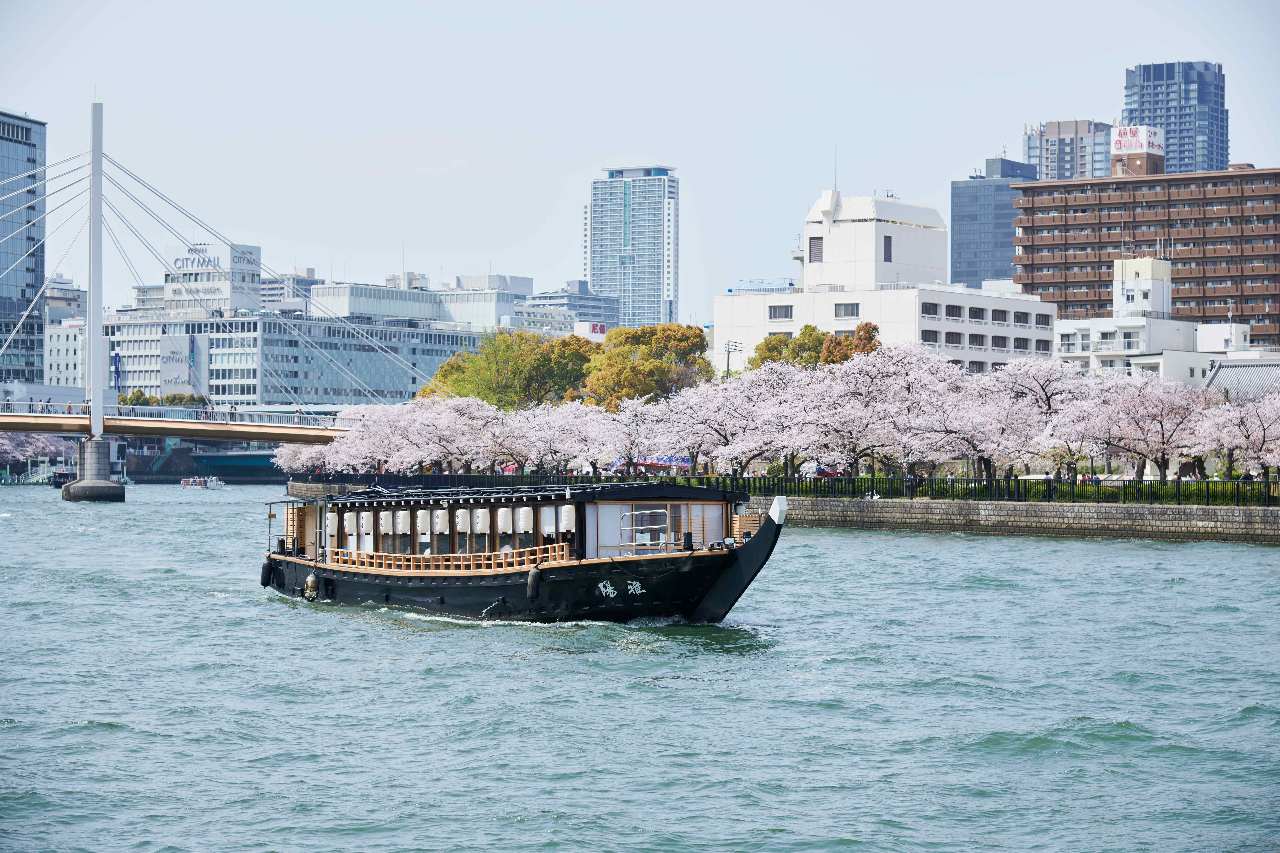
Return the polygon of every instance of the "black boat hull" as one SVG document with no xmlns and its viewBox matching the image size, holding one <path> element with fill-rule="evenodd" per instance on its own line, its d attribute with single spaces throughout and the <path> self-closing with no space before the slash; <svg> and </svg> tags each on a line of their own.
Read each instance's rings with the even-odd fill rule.
<svg viewBox="0 0 1280 853">
<path fill-rule="evenodd" d="M 588 620 L 623 622 L 641 618 L 682 618 L 692 622 L 721 622 L 767 562 L 782 528 L 773 516 L 766 518 L 758 533 L 740 547 L 696 554 L 677 552 L 661 557 L 588 561 L 510 573 L 436 576 L 394 576 L 364 573 L 320 565 L 297 556 L 270 554 L 263 568 L 262 583 L 286 595 L 343 604 L 374 604 L 406 607 L 427 613 L 464 618 L 545 622 Z"/>
</svg>

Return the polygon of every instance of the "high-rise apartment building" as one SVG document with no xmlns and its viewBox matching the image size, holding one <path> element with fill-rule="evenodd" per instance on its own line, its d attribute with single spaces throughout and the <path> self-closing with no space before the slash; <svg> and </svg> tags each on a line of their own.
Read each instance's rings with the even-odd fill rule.
<svg viewBox="0 0 1280 853">
<path fill-rule="evenodd" d="M 0 187 L 0 234 L 7 236 L 0 245 L 0 342 L 6 340 L 43 285 L 45 270 L 44 238 L 46 233 L 43 168 L 46 162 L 46 123 L 15 114 L 0 112 L 0 180 L 6 180 Z M 43 313 L 38 307 L 31 311 L 0 361 L 0 381 L 43 382 Z"/>
<path fill-rule="evenodd" d="M 679 183 L 670 166 L 605 169 L 606 178 L 593 181 L 587 222 L 588 278 L 593 292 L 619 299 L 620 324 L 624 326 L 640 326 L 677 321 L 679 285 Z"/>
<path fill-rule="evenodd" d="M 1225 77 L 1221 64 L 1206 62 L 1170 62 L 1135 66 L 1126 70 L 1123 121 L 1125 125 L 1144 125 L 1162 128 L 1165 136 L 1165 172 L 1170 173 L 1224 170 L 1228 165 L 1228 112 L 1225 106 Z"/>
<path fill-rule="evenodd" d="M 1039 182 L 1016 185 L 1022 194 L 1016 201 L 1015 281 L 1026 292 L 1059 305 L 1059 319 L 1081 319 L 1110 316 L 1113 308 L 1113 265 L 1116 260 L 1140 257 L 1167 258 L 1171 264 L 1173 316 L 1212 324 L 1232 320 L 1250 325 L 1249 334 L 1254 344 L 1280 345 L 1280 169 L 1258 169 L 1243 163 L 1225 171 L 1123 176 L 1073 181 Z"/>
<path fill-rule="evenodd" d="M 1020 197 L 1020 193 L 1010 187 L 1015 181 L 1036 180 L 1036 168 L 1028 164 L 1001 158 L 986 159 L 984 172 L 951 184 L 951 281 L 975 288 L 980 287 L 983 280 L 1008 279 L 1013 276 L 1014 199 Z"/>
<path fill-rule="evenodd" d="M 1025 162 L 1036 168 L 1039 180 L 1065 180 L 1107 176 L 1110 172 L 1110 154 L 1111 124 L 1086 120 L 1044 122 L 1037 126 L 1027 126 L 1024 130 Z"/>
</svg>

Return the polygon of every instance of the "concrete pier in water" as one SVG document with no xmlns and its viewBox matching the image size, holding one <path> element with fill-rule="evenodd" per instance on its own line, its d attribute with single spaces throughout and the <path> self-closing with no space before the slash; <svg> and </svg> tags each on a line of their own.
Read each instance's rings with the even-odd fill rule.
<svg viewBox="0 0 1280 853">
<path fill-rule="evenodd" d="M 101 437 L 92 437 L 81 441 L 78 452 L 77 479 L 64 485 L 61 490 L 62 498 L 68 501 L 122 502 L 125 498 L 125 485 L 110 480 L 110 443 Z"/>
</svg>

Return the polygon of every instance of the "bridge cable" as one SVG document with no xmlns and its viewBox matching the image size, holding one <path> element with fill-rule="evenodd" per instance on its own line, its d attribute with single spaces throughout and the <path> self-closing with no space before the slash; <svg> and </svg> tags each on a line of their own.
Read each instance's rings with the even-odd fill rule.
<svg viewBox="0 0 1280 853">
<path fill-rule="evenodd" d="M 4 237 L 0 237 L 0 244 L 4 243 L 20 234 L 58 210 L 75 201 L 88 193 L 89 189 L 86 187 L 74 195 L 55 206 L 39 216 L 37 218 L 26 223 Z"/>
<path fill-rule="evenodd" d="M 56 175 L 54 175 L 33 183 L 26 187 L 11 192 L 0 197 L 0 203 L 16 196 L 26 193 L 33 188 L 42 184 L 50 184 L 54 181 L 88 168 L 88 164 L 83 164 Z M 47 197 L 49 195 L 60 190 L 49 191 L 46 186 L 46 191 L 36 198 L 24 203 L 19 203 L 18 207 L 3 216 L 8 216 L 17 210 L 21 210 L 33 203 Z M 64 189 L 81 181 L 89 179 L 90 175 L 86 174 L 76 180 L 72 181 L 59 189 Z"/>
<path fill-rule="evenodd" d="M 146 248 L 169 273 L 176 274 L 176 272 L 156 249 L 110 200 L 104 196 L 104 202 L 112 212 Z M 295 405 L 300 406 L 304 405 L 300 397 L 296 395 L 281 376 L 263 361 L 264 371 L 272 376 Z M 213 317 L 214 311 L 196 294 L 187 292 L 210 313 L 210 320 L 215 325 L 221 325 L 223 332 L 228 335 L 235 335 L 228 319 Z M 143 283 L 122 245 L 117 240 L 116 245 L 127 265 L 134 271 L 135 278 L 141 286 Z M 114 239 L 114 234 L 104 218 L 104 224 Z M 202 394 L 207 399 L 211 398 L 209 394 Z"/>
<path fill-rule="evenodd" d="M 104 153 L 104 158 L 155 195 L 229 247 L 235 245 L 231 240 L 133 172 L 109 155 Z M 431 377 L 417 368 L 397 353 L 393 352 L 357 325 L 331 312 L 325 307 L 312 304 L 314 309 L 346 326 L 359 336 L 365 338 L 372 346 L 405 369 L 412 377 L 416 376 L 420 381 L 429 381 Z M 273 277 L 283 280 L 286 278 L 259 260 L 260 267 Z M 308 295 L 295 285 L 290 284 L 294 292 L 303 297 Z"/>
<path fill-rule="evenodd" d="M 89 152 L 86 151 L 63 159 L 47 165 L 33 169 L 27 172 L 2 179 L 0 179 L 0 185 L 6 184 L 12 181 L 20 179 L 55 167 L 87 155 Z"/>
<path fill-rule="evenodd" d="M 45 282 L 31 301 L 22 315 L 15 324 L 4 344 L 0 346 L 0 357 L 4 354 L 28 317 L 40 300 L 47 288 L 50 280 L 46 278 Z M 53 236 L 65 225 L 88 206 L 87 200 L 80 208 L 61 222 L 43 238 L 37 242 L 21 257 L 16 260 L 10 267 L 0 274 L 0 280 L 38 248 L 43 245 L 47 239 Z M 59 267 L 87 224 L 89 218 L 87 215 L 78 233 L 59 262 Z"/>
<path fill-rule="evenodd" d="M 386 403 L 387 399 L 379 394 L 361 378 L 305 335 L 300 333 L 297 325 L 280 313 L 277 318 L 284 323 L 307 345 L 317 352 L 355 384 L 356 389 L 375 402 Z M 160 224 L 171 234 L 189 248 L 195 245 L 172 226 L 149 206 L 120 185 L 115 179 L 108 175 L 108 179 L 137 205 Z M 169 272 L 176 274 L 176 271 L 147 243 L 152 252 Z M 142 239 L 137 229 L 132 227 L 126 219 L 126 223 L 135 236 Z M 123 215 L 114 205 L 110 205 L 114 213 L 123 219 Z M 208 305 L 188 291 L 190 295 L 211 311 Z"/>
</svg>

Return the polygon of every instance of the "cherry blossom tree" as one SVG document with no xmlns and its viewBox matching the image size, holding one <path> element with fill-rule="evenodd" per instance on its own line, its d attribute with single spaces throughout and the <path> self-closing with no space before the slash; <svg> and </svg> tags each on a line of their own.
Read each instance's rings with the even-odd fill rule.
<svg viewBox="0 0 1280 853">
<path fill-rule="evenodd" d="M 1221 454 L 1229 471 L 1233 466 L 1237 456 L 1246 467 L 1254 465 L 1259 466 L 1264 478 L 1269 479 L 1269 466 L 1280 465 L 1280 394 L 1272 394 L 1260 398 L 1237 401 L 1214 406 L 1206 411 L 1198 426 L 1194 448 L 1196 452 L 1207 454 L 1217 452 Z"/>
<path fill-rule="evenodd" d="M 1101 393 L 1090 429 L 1096 440 L 1133 458 L 1136 463 L 1136 477 L 1142 480 L 1146 462 L 1154 463 L 1161 480 L 1167 479 L 1170 465 L 1176 458 L 1194 453 L 1200 420 L 1214 398 L 1205 390 L 1167 381 L 1150 372 L 1140 371 L 1130 375 L 1120 373 L 1104 376 Z"/>
</svg>

